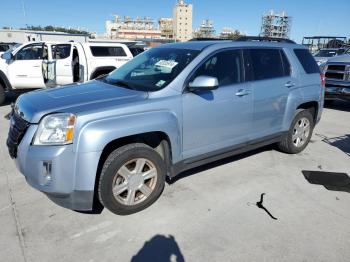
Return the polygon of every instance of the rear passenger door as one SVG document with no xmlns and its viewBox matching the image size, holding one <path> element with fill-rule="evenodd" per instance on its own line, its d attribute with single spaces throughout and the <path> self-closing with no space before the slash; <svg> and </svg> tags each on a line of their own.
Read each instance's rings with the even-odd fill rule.
<svg viewBox="0 0 350 262">
<path fill-rule="evenodd" d="M 253 106 L 253 122 L 252 126 L 253 130 L 252 135 L 250 139 L 253 140 L 274 135 L 282 131 L 282 125 L 286 109 L 286 105 L 290 89 L 296 85 L 296 79 L 293 79 L 291 75 L 291 66 L 283 50 L 278 48 L 252 48 L 244 50 L 245 66 L 247 79 L 251 80 L 254 97 Z"/>
<path fill-rule="evenodd" d="M 73 83 L 73 79 L 72 58 L 72 45 L 70 44 L 59 44 L 55 45 L 52 45 L 51 49 L 52 53 L 52 58 L 54 63 L 56 84 L 59 85 L 64 85 Z"/>
</svg>

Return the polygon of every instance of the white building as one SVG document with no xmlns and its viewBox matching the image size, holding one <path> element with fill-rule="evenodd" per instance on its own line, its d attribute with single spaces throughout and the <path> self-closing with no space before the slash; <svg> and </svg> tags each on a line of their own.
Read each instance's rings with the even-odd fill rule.
<svg viewBox="0 0 350 262">
<path fill-rule="evenodd" d="M 193 8 L 192 4 L 186 4 L 183 0 L 179 0 L 175 6 L 173 10 L 173 18 L 174 34 L 174 38 L 179 41 L 184 42 L 182 41 L 187 41 L 193 38 L 193 29 L 192 25 L 193 15 Z"/>
<path fill-rule="evenodd" d="M 39 31 L 27 30 L 0 29 L 0 42 L 7 42 L 22 43 L 36 41 L 59 41 L 66 42 L 70 41 L 79 42 L 88 42 L 90 36 L 79 34 L 70 34 L 62 32 Z"/>
</svg>

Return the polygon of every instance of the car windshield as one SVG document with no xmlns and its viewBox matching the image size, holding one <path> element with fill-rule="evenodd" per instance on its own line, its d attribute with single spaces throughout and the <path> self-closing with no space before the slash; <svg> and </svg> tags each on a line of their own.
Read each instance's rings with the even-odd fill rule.
<svg viewBox="0 0 350 262">
<path fill-rule="evenodd" d="M 321 50 L 314 56 L 317 57 L 332 57 L 336 55 L 337 54 L 337 50 Z"/>
<path fill-rule="evenodd" d="M 177 77 L 184 69 L 200 52 L 199 50 L 180 49 L 172 48 L 153 48 L 137 56 L 129 62 L 124 65 L 107 76 L 104 80 L 108 83 L 136 90 L 145 91 L 155 91 L 163 89 Z"/>
<path fill-rule="evenodd" d="M 346 54 L 350 54 L 350 49 L 348 49 L 343 53 Z"/>
</svg>

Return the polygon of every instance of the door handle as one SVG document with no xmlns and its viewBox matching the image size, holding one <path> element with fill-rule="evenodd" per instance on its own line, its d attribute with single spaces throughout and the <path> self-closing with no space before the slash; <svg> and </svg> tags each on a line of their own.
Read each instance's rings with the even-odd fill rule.
<svg viewBox="0 0 350 262">
<path fill-rule="evenodd" d="M 40 65 L 34 65 L 33 67 L 38 68 L 36 67 L 40 67 Z"/>
<path fill-rule="evenodd" d="M 296 83 L 291 82 L 293 81 L 288 81 L 285 85 L 285 87 L 290 88 L 296 85 L 294 84 Z"/>
<path fill-rule="evenodd" d="M 242 89 L 241 89 L 237 91 L 235 95 L 240 97 L 245 96 L 251 94 L 251 91 Z"/>
</svg>

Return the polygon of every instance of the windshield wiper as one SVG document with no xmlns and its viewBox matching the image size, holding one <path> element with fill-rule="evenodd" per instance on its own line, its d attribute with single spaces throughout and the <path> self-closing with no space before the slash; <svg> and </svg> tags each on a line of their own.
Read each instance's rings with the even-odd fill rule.
<svg viewBox="0 0 350 262">
<path fill-rule="evenodd" d="M 105 81 L 110 84 L 118 86 L 121 86 L 132 90 L 136 90 L 135 88 L 131 86 L 128 82 L 121 80 L 110 80 L 107 78 L 105 78 Z"/>
</svg>

